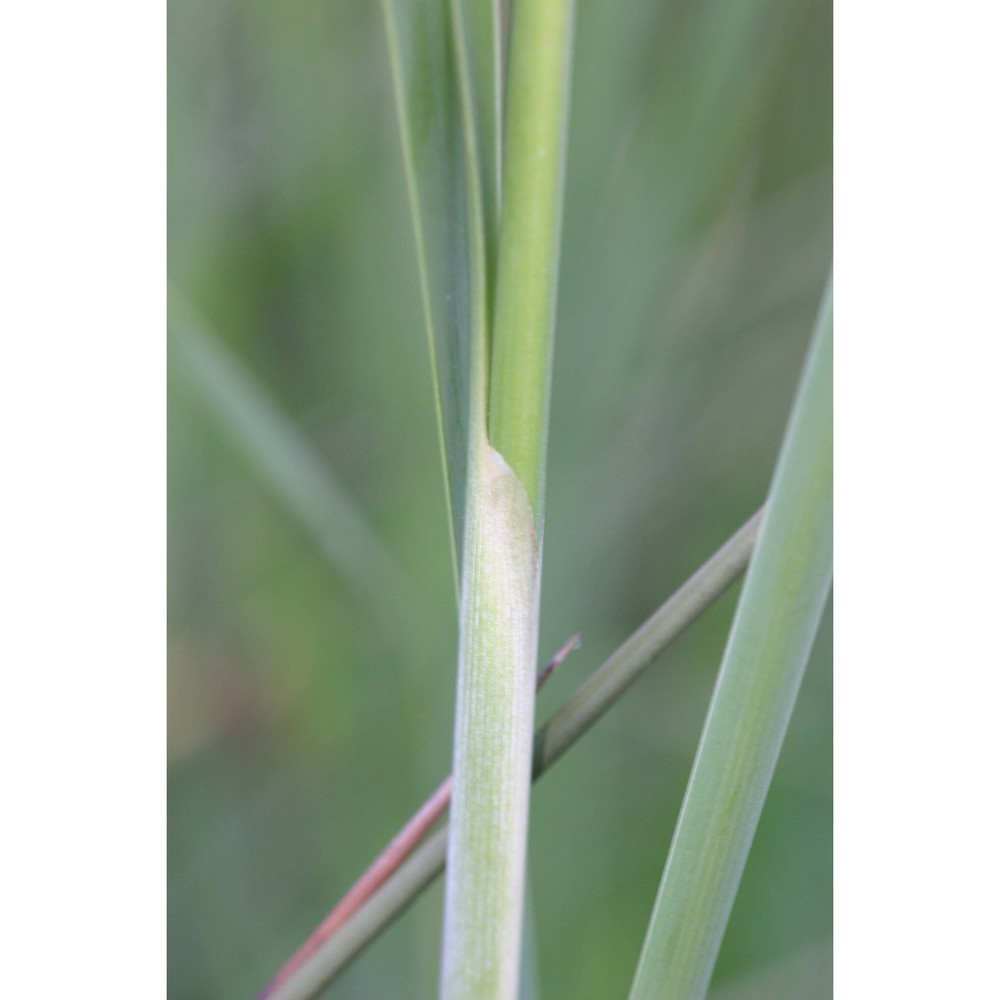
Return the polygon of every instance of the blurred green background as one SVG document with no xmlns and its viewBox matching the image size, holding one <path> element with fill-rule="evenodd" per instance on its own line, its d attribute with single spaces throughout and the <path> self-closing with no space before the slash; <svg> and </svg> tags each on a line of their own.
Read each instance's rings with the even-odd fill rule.
<svg viewBox="0 0 1000 1000">
<path fill-rule="evenodd" d="M 380 9 L 377 4 L 169 0 L 169 263 L 172 280 L 215 338 L 286 416 L 288 440 L 264 441 L 252 420 L 233 419 L 227 374 L 171 348 L 169 371 L 169 993 L 172 998 L 249 998 L 256 993 L 450 767 L 456 636 L 448 534 L 427 351 Z M 832 32 L 829 0 L 580 0 L 578 20 L 550 446 L 541 641 L 543 660 L 578 629 L 584 642 L 540 695 L 541 721 L 762 503 L 831 258 Z M 736 590 L 701 620 L 536 788 L 530 822 L 530 993 L 555 1000 L 627 995 L 736 599 Z M 831 630 L 826 614 L 716 970 L 713 998 L 831 996 L 832 869 Z M 333 986 L 330 997 L 435 997 L 442 900 L 437 884 Z M 369 528 L 324 498 L 329 484 L 302 464 L 311 450 Z M 266 465 L 276 455 L 290 461 L 293 495 Z"/>
</svg>

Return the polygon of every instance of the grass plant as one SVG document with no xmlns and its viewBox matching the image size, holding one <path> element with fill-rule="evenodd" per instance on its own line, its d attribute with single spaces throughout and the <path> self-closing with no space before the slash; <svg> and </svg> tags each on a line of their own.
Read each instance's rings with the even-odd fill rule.
<svg viewBox="0 0 1000 1000">
<path fill-rule="evenodd" d="M 544 469 L 561 212 L 572 13 L 568 0 L 516 5 L 512 15 L 509 83 L 500 77 L 504 65 L 500 5 L 432 0 L 404 3 L 385 4 L 433 360 L 456 355 L 467 363 L 437 379 L 441 433 L 446 465 L 461 482 L 451 489 L 459 579 L 459 640 L 452 804 L 442 969 L 441 997 L 462 1000 L 514 998 L 519 977 L 538 627 Z M 464 178 L 465 203 L 451 204 L 456 232 L 443 233 L 431 207 Z M 442 337 L 439 316 L 450 301 L 463 305 Z M 436 48 L 425 45 L 427 23 L 437 25 Z M 434 123 L 431 133 L 418 135 L 428 114 Z M 418 77 L 412 69 L 430 56 Z M 445 428 L 445 413 L 456 426 Z"/>
<path fill-rule="evenodd" d="M 534 740 L 533 780 L 545 773 L 627 690 L 681 634 L 703 615 L 743 573 L 750 558 L 764 512 L 760 511 L 745 524 L 609 658 L 537 732 Z M 268 1000 L 307 1000 L 318 995 L 444 871 L 449 831 L 446 825 L 427 838 L 342 926 L 316 949 L 310 959 L 267 994 Z"/>
<path fill-rule="evenodd" d="M 757 969 L 780 991 L 784 954 L 827 954 L 826 645 L 797 731 L 792 712 L 830 589 L 832 287 L 828 285 L 790 420 L 785 413 L 829 255 L 825 82 L 826 10 L 823 0 L 574 5 L 573 0 L 381 0 L 381 27 L 366 9 L 330 11 L 312 0 L 278 15 L 239 1 L 219 23 L 176 3 L 183 58 L 201 47 L 224 56 L 187 95 L 187 76 L 173 72 L 175 225 L 169 344 L 173 398 L 172 473 L 180 483 L 173 521 L 172 673 L 181 692 L 171 720 L 182 735 L 172 756 L 171 995 L 246 997 L 295 954 L 262 998 L 308 1000 L 337 982 L 346 995 L 439 995 L 444 1000 L 513 1000 L 522 988 L 525 924 L 537 927 L 538 995 L 659 997 L 698 1000 L 721 982 L 735 999 Z M 603 662 L 581 685 L 571 681 L 580 654 L 545 689 L 561 706 L 535 727 L 538 653 L 578 629 Z M 452 722 L 451 775 L 313 937 L 307 933 L 385 835 L 443 772 L 447 723 Z M 781 877 L 819 888 L 781 912 L 761 886 Z M 684 583 L 682 575 L 766 497 L 766 504 Z M 420 326 L 429 348 L 432 405 L 416 375 Z M 353 962 L 388 929 L 380 969 Z M 580 742 L 555 781 L 533 794 L 531 784 Z M 430 472 L 436 446 L 444 467 L 444 519 Z M 396 923 L 443 872 L 444 892 Z M 668 830 L 674 833 L 651 919 L 649 906 Z M 640 677 L 645 688 L 582 740 Z M 824 995 L 824 962 L 807 962 L 817 995 Z M 731 627 L 729 589 L 747 571 Z M 526 922 L 529 855 L 537 914 Z M 259 101 L 274 100 L 257 122 L 240 118 Z M 674 594 L 623 643 L 622 638 L 670 591 Z M 671 671 L 647 669 L 671 645 Z M 787 732 L 797 756 L 779 756 Z"/>
</svg>

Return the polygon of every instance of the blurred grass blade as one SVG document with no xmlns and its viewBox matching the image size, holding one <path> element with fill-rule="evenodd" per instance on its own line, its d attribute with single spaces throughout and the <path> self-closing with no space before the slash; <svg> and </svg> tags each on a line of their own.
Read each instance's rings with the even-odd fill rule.
<svg viewBox="0 0 1000 1000">
<path fill-rule="evenodd" d="M 832 289 L 829 285 L 822 304 L 810 352 L 772 482 L 765 518 L 742 592 L 631 991 L 630 1000 L 695 1000 L 705 995 L 831 583 L 832 562 Z"/>
<path fill-rule="evenodd" d="M 469 246 L 482 222 L 475 215 L 466 162 L 466 140 L 449 0 L 382 0 L 408 192 L 412 213 L 426 329 L 428 337 L 451 534 L 456 593 L 460 590 L 459 569 L 462 560 L 469 443 L 470 398 L 475 282 L 485 282 L 485 274 L 473 275 L 473 267 L 485 267 L 481 259 L 476 265 Z M 491 44 L 480 16 L 475 23 L 480 44 Z"/>
<path fill-rule="evenodd" d="M 411 599 L 404 577 L 363 514 L 338 483 L 332 472 L 239 360 L 224 345 L 201 316 L 173 287 L 169 294 L 169 356 L 204 409 L 214 417 L 236 448 L 246 457 L 269 488 L 308 531 L 337 572 L 376 609 L 394 605 L 394 597 L 408 605 Z"/>
<path fill-rule="evenodd" d="M 747 522 L 626 641 L 590 677 L 535 735 L 533 773 L 535 780 L 551 766 L 609 709 L 641 674 L 739 578 L 748 564 L 762 518 L 760 511 Z M 444 869 L 449 831 L 446 826 L 430 836 L 371 897 L 340 930 L 326 940 L 305 965 L 268 995 L 268 1000 L 308 1000 L 315 997 L 376 939 Z"/>
</svg>

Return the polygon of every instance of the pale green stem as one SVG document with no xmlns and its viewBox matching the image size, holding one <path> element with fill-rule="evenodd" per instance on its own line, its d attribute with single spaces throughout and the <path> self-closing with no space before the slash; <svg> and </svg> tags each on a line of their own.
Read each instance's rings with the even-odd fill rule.
<svg viewBox="0 0 1000 1000">
<path fill-rule="evenodd" d="M 536 733 L 533 776 L 536 780 L 607 711 L 639 676 L 740 577 L 748 563 L 763 515 L 759 511 L 735 534 L 617 650 L 601 665 L 562 708 Z M 449 831 L 447 826 L 431 835 L 338 932 L 331 936 L 299 970 L 269 996 L 269 1000 L 310 1000 L 342 972 L 444 870 Z"/>
<path fill-rule="evenodd" d="M 499 453 L 483 441 L 471 456 L 467 511 L 453 773 L 452 830 L 449 842 L 441 994 L 446 1000 L 513 1000 L 517 991 L 524 884 L 533 724 L 538 601 L 537 562 L 530 506 L 523 488 Z"/>
<path fill-rule="evenodd" d="M 450 874 L 447 884 L 442 991 L 448 997 L 509 997 L 516 988 L 529 795 L 538 598 L 538 556 L 531 505 L 518 478 L 488 440 L 490 333 L 500 210 L 500 72 L 499 4 L 488 0 L 385 0 L 393 67 L 438 390 L 441 396 L 440 412 L 460 567 L 459 677 L 456 713 Z"/>
<path fill-rule="evenodd" d="M 761 534 L 750 565 L 679 818 L 630 996 L 631 1000 L 695 1000 L 705 995 L 828 593 L 832 574 L 832 289 L 828 288 L 773 480 Z"/>
<path fill-rule="evenodd" d="M 451 836 L 449 840 L 441 989 L 442 1000 L 512 1000 L 517 995 L 530 790 L 540 563 L 539 525 L 558 253 L 571 18 L 569 2 L 533 2 L 516 7 L 511 49 L 510 108 L 506 124 L 510 141 L 503 159 L 503 195 L 490 198 L 490 103 L 482 67 L 492 54 L 482 42 L 488 35 L 482 8 L 469 20 L 462 0 L 452 2 L 468 166 L 473 287 L 468 482 L 466 500 Z M 490 236 L 496 204 L 502 204 L 497 294 L 500 301 L 492 361 L 487 355 L 494 258 Z M 532 394 L 530 422 L 518 427 L 518 437 L 491 438 L 498 427 L 515 427 L 504 415 Z M 533 280 L 520 287 L 521 260 L 529 257 Z M 504 378 L 509 390 L 496 395 L 489 387 L 494 377 Z M 512 469 L 508 452 L 522 464 Z M 528 357 L 517 353 L 532 344 Z M 527 309 L 514 302 L 523 295 Z"/>
<path fill-rule="evenodd" d="M 489 428 L 491 441 L 524 485 L 539 528 L 542 524 L 545 456 L 558 273 L 574 0 L 521 0 L 513 5 L 507 109 L 505 124 L 502 217 L 490 380 Z"/>
<path fill-rule="evenodd" d="M 482 7 L 466 12 L 464 0 L 452 0 L 453 35 L 459 79 L 469 200 L 470 340 L 469 391 L 469 440 L 461 581 L 458 672 L 453 759 L 452 828 L 449 836 L 440 996 L 446 1000 L 513 1000 L 517 986 L 526 848 L 537 633 L 538 579 L 531 509 L 520 483 L 487 439 L 489 297 L 492 217 L 490 156 L 488 120 L 496 107 L 483 84 L 494 58 Z"/>
</svg>

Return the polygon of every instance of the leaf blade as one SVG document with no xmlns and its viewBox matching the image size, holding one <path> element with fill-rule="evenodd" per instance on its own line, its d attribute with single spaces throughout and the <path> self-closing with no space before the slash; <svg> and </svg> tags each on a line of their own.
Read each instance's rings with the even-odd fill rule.
<svg viewBox="0 0 1000 1000">
<path fill-rule="evenodd" d="M 500 31 L 498 6 L 494 3 L 465 5 L 459 0 L 382 0 L 406 179 L 415 238 L 425 325 L 429 346 L 440 447 L 444 469 L 456 592 L 460 587 L 471 430 L 486 405 L 476 397 L 485 394 L 488 329 L 488 288 L 495 243 L 499 197 Z"/>
<path fill-rule="evenodd" d="M 460 586 L 469 439 L 472 275 L 467 247 L 470 237 L 469 198 L 457 71 L 452 50 L 449 0 L 382 0 L 408 195 L 411 208 L 425 328 L 428 341 L 441 455 L 443 465 L 456 593 Z"/>
<path fill-rule="evenodd" d="M 631 990 L 630 1000 L 703 997 L 708 990 L 712 971 L 830 587 L 832 575 L 832 288 L 828 286 L 818 317 L 812 345 L 771 486 L 765 518 L 740 599 Z"/>
</svg>

